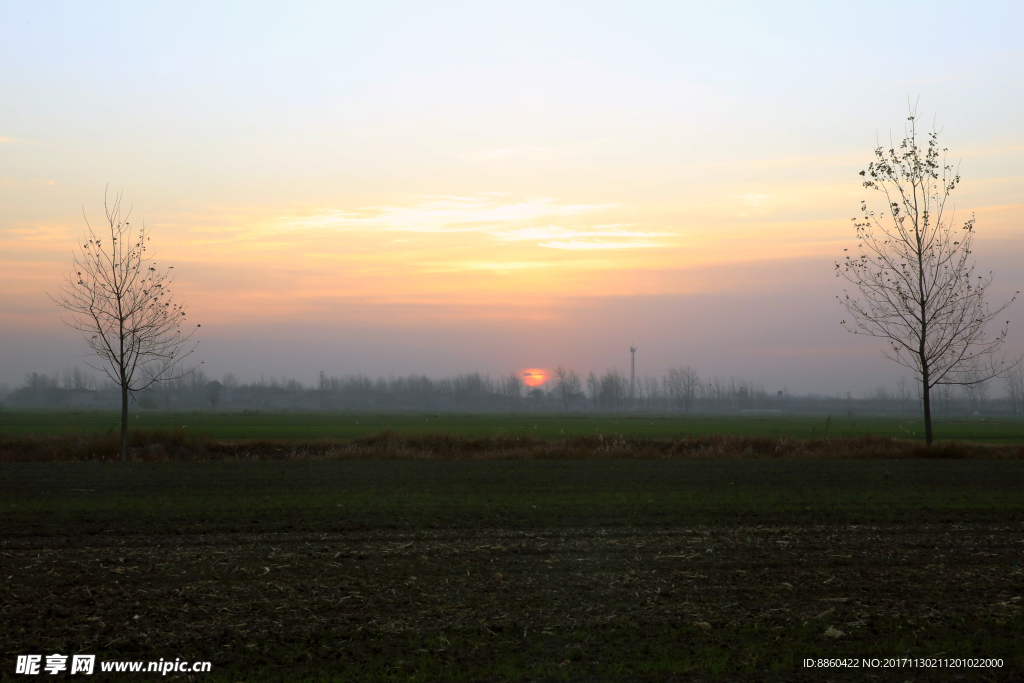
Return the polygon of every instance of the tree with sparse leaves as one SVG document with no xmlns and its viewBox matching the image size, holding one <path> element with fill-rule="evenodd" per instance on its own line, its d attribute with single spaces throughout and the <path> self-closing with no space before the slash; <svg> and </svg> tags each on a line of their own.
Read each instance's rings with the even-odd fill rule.
<svg viewBox="0 0 1024 683">
<path fill-rule="evenodd" d="M 938 385 L 976 386 L 1013 368 L 1021 359 L 1009 363 L 1001 353 L 1008 329 L 1008 321 L 994 334 L 989 328 L 1016 297 L 992 308 L 985 299 L 994 275 L 977 275 L 971 254 L 975 228 L 974 216 L 958 225 L 949 197 L 960 181 L 959 172 L 945 161 L 945 150 L 939 147 L 938 132 L 933 129 L 923 147 L 918 140 L 916 109 L 911 109 L 902 143 L 875 147 L 875 158 L 861 174 L 864 187 L 885 197 L 886 209 L 876 213 L 862 200 L 860 218 L 853 218 L 858 244 L 856 251 L 835 264 L 836 276 L 846 279 L 856 290 L 838 298 L 853 320 L 841 322 L 848 331 L 885 339 L 884 356 L 914 371 L 922 393 L 926 443 L 933 443 L 930 391 Z"/>
<path fill-rule="evenodd" d="M 69 314 L 61 320 L 70 327 L 83 333 L 91 353 L 99 362 L 88 366 L 106 374 L 121 390 L 121 460 L 127 460 L 127 433 L 129 397 L 159 382 L 167 382 L 187 375 L 193 370 L 183 366 L 183 361 L 196 349 L 192 339 L 198 327 L 184 330 L 186 311 L 184 304 L 175 302 L 169 288 L 173 280 L 170 269 L 158 270 L 147 254 L 149 235 L 145 225 L 133 233 L 129 220 L 131 209 L 122 217 L 120 192 L 109 203 L 105 195 L 104 207 L 107 224 L 99 235 L 87 220 L 84 241 L 73 253 L 73 271 L 65 276 L 59 295 L 50 297 Z"/>
</svg>

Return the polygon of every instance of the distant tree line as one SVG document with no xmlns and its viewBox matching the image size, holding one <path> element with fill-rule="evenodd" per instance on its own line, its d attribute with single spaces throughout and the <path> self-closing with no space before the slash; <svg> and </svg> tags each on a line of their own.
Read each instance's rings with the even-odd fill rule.
<svg viewBox="0 0 1024 683">
<path fill-rule="evenodd" d="M 635 413 L 686 413 L 789 412 L 800 413 L 920 415 L 921 398 L 917 383 L 902 377 L 894 387 L 881 386 L 862 396 L 794 395 L 785 390 L 769 392 L 761 384 L 734 378 L 702 378 L 690 366 L 671 368 L 665 375 L 637 377 L 632 391 L 629 376 L 614 369 L 583 375 L 570 368 L 559 367 L 543 387 L 528 387 L 517 372 L 495 377 L 475 372 L 436 379 L 421 374 L 374 379 L 364 375 L 329 376 L 321 371 L 317 382 L 309 386 L 293 379 L 269 377 L 245 383 L 231 373 L 213 380 L 201 369 L 189 375 L 150 388 L 133 396 L 134 409 L 196 410 L 280 410 L 377 411 L 406 410 L 503 412 L 512 411 Z M 120 388 L 108 379 L 100 380 L 76 367 L 50 375 L 32 372 L 16 390 L 0 385 L 0 402 L 11 407 L 39 407 L 77 409 L 112 409 L 120 406 Z M 933 408 L 937 415 L 1024 415 L 1024 369 L 1019 368 L 1005 379 L 962 386 L 941 386 L 933 393 Z"/>
</svg>

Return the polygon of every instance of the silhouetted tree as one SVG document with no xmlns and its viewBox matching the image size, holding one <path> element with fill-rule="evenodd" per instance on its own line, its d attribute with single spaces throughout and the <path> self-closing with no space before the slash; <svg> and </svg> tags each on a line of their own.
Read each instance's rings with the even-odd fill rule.
<svg viewBox="0 0 1024 683">
<path fill-rule="evenodd" d="M 670 368 L 668 374 L 663 378 L 666 394 L 678 409 L 690 412 L 701 387 L 701 381 L 696 372 L 690 366 L 679 368 Z"/>
<path fill-rule="evenodd" d="M 593 371 L 590 371 L 587 378 L 587 388 L 595 411 L 599 410 L 599 403 L 600 383 L 596 375 Z"/>
<path fill-rule="evenodd" d="M 206 384 L 205 391 L 206 389 L 206 396 L 210 403 L 212 408 L 215 409 L 221 397 L 224 387 L 219 381 L 215 380 Z"/>
<path fill-rule="evenodd" d="M 559 365 L 556 370 L 556 385 L 557 391 L 562 403 L 564 410 L 568 410 L 573 400 L 581 391 L 581 384 L 579 376 L 572 368 L 566 369 Z"/>
<path fill-rule="evenodd" d="M 107 225 L 99 235 L 86 220 L 87 230 L 82 244 L 73 253 L 73 271 L 65 277 L 59 295 L 51 298 L 70 314 L 63 320 L 68 326 L 83 333 L 92 354 L 100 360 L 96 365 L 86 364 L 108 376 L 121 390 L 121 460 L 127 460 L 128 397 L 157 383 L 182 377 L 190 373 L 180 364 L 196 347 L 189 342 L 196 330 L 183 331 L 186 308 L 173 300 L 169 287 L 173 279 L 169 270 L 159 271 L 146 254 L 149 235 L 144 225 L 133 235 L 129 221 L 131 210 L 122 218 L 120 192 L 110 205 L 105 195 L 104 206 Z"/>
<path fill-rule="evenodd" d="M 523 380 L 519 373 L 512 372 L 501 381 L 502 391 L 510 408 L 515 408 L 519 406 L 520 401 L 523 391 Z"/>
<path fill-rule="evenodd" d="M 1007 396 L 1009 400 L 1013 414 L 1024 414 L 1024 367 L 1018 366 L 1015 371 L 1008 375 L 1006 379 L 1007 385 Z"/>
<path fill-rule="evenodd" d="M 875 148 L 875 159 L 862 174 L 864 187 L 885 195 L 886 209 L 879 213 L 869 210 L 866 201 L 861 203 L 861 219 L 854 218 L 859 253 L 835 264 L 837 277 L 843 277 L 858 289 L 852 297 L 847 290 L 840 300 L 854 321 L 841 323 L 851 332 L 886 339 L 885 356 L 916 372 L 923 401 L 926 443 L 933 443 L 930 390 L 938 384 L 978 385 L 1005 372 L 1006 362 L 996 356 L 1005 341 L 1008 325 L 992 337 L 986 329 L 1016 297 L 992 309 L 985 300 L 993 275 L 975 276 L 975 265 L 970 259 L 975 222 L 973 217 L 957 228 L 952 207 L 947 211 L 947 198 L 961 180 L 957 170 L 944 162 L 945 149 L 939 150 L 937 130 L 929 134 L 925 148 L 917 143 L 917 110 L 911 109 L 904 138 L 898 147 Z"/>
<path fill-rule="evenodd" d="M 601 409 L 609 411 L 617 411 L 623 409 L 629 396 L 629 380 L 613 368 L 607 370 L 601 378 L 599 387 Z"/>
</svg>

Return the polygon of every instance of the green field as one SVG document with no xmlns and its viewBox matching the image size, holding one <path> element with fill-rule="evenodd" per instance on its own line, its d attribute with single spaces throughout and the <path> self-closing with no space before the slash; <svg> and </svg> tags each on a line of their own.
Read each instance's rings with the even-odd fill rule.
<svg viewBox="0 0 1024 683">
<path fill-rule="evenodd" d="M 919 418 L 906 417 L 791 415 L 705 415 L 683 416 L 648 415 L 533 414 L 315 413 L 269 412 L 184 412 L 132 411 L 130 419 L 132 428 L 168 430 L 179 430 L 216 439 L 350 439 L 389 430 L 402 434 L 449 433 L 472 437 L 500 435 L 532 435 L 545 440 L 597 434 L 661 438 L 731 434 L 803 438 L 858 436 L 866 434 L 923 440 L 923 423 Z M 119 412 L 26 411 L 4 409 L 0 414 L 0 435 L 88 433 L 102 433 L 119 430 Z M 961 418 L 935 420 L 935 439 L 1010 444 L 1024 443 L 1024 420 L 1007 418 Z"/>
<path fill-rule="evenodd" d="M 588 460 L 119 463 L 33 463 L 0 465 L 0 680 L 15 680 L 13 653 L 93 653 L 102 661 L 174 658 L 214 662 L 207 681 L 818 681 L 835 677 L 803 666 L 804 658 L 981 657 L 1002 659 L 1001 667 L 860 671 L 841 680 L 1015 681 L 1024 676 L 1024 604 L 1024 461 L 844 460 Z"/>
</svg>

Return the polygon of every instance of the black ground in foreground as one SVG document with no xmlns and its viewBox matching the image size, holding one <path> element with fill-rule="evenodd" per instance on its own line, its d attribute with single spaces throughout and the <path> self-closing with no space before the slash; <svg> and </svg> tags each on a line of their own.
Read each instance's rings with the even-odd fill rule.
<svg viewBox="0 0 1024 683">
<path fill-rule="evenodd" d="M 212 671 L 193 680 L 614 681 L 1021 680 L 1024 676 L 1024 461 L 569 460 L 565 461 L 409 461 L 4 465 L 0 470 L 0 679 L 32 680 L 14 673 L 16 654 L 94 653 L 99 661 L 181 659 L 213 661 Z M 1002 659 L 1002 667 L 878 668 L 848 672 L 805 668 L 803 659 L 866 658 Z M 124 681 L 158 674 L 120 674 Z"/>
</svg>

